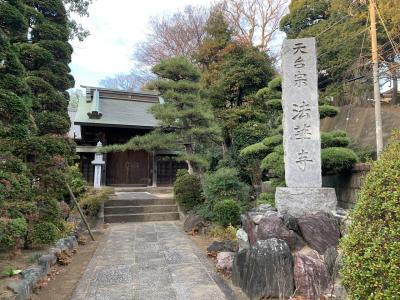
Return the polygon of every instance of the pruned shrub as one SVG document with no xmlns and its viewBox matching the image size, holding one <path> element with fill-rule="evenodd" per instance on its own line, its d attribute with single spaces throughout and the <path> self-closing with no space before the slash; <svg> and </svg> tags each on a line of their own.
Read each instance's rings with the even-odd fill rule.
<svg viewBox="0 0 400 300">
<path fill-rule="evenodd" d="M 204 178 L 203 188 L 205 196 L 208 202 L 213 206 L 217 202 L 229 198 L 234 199 L 240 201 L 244 201 L 248 199 L 250 189 L 248 185 L 240 181 L 237 169 L 231 168 L 220 168 L 215 172 L 206 174 Z"/>
<path fill-rule="evenodd" d="M 275 148 L 273 152 L 268 155 L 262 160 L 261 164 L 261 168 L 268 171 L 273 177 L 283 178 L 285 174 L 284 165 L 284 157 L 283 146 L 281 145 Z"/>
<path fill-rule="evenodd" d="M 334 173 L 338 173 L 351 170 L 354 164 L 358 162 L 358 158 L 356 154 L 353 150 L 347 148 L 335 147 L 326 148 L 321 150 L 322 169 L 322 173 L 325 174 Z"/>
<path fill-rule="evenodd" d="M 174 184 L 174 192 L 176 201 L 180 204 L 185 211 L 191 210 L 198 205 L 202 203 L 201 186 L 200 181 L 197 176 L 189 174 L 185 169 L 186 173 L 181 172 L 177 174 L 177 178 Z"/>
<path fill-rule="evenodd" d="M 0 220 L 0 250 L 9 250 L 23 246 L 23 241 L 26 235 L 27 231 L 27 223 L 24 218 L 20 218 L 10 219 L 4 218 Z"/>
<path fill-rule="evenodd" d="M 266 146 L 271 150 L 282 143 L 283 139 L 282 135 L 272 135 L 274 136 L 270 136 L 263 139 L 262 143 Z"/>
<path fill-rule="evenodd" d="M 348 295 L 348 299 L 374 299 L 378 300 L 389 299 L 400 299 L 400 210 L 400 140 L 397 133 L 389 145 L 382 154 L 378 161 L 374 162 L 358 194 L 358 199 L 354 209 L 350 215 L 351 223 L 348 228 L 348 233 L 340 242 L 343 258 L 341 273 Z"/>
<path fill-rule="evenodd" d="M 269 148 L 262 143 L 257 143 L 246 147 L 240 151 L 240 156 L 244 157 L 248 157 L 262 159 L 268 152 Z"/>
<path fill-rule="evenodd" d="M 319 107 L 320 119 L 322 119 L 328 117 L 332 117 L 336 116 L 339 112 L 339 109 L 335 107 L 330 105 L 325 104 L 320 106 Z"/>
<path fill-rule="evenodd" d="M 321 133 L 321 146 L 322 148 L 335 147 L 347 147 L 350 143 L 350 138 L 348 138 L 346 132 L 338 130 L 334 131 L 325 133 Z"/>
<path fill-rule="evenodd" d="M 79 200 L 80 205 L 86 215 L 94 217 L 97 216 L 101 208 L 103 202 L 107 200 L 109 196 L 113 191 L 113 189 L 111 188 L 106 188 L 96 189 L 92 187 L 91 187 L 87 189 L 87 190 L 83 195 L 78 198 Z"/>
<path fill-rule="evenodd" d="M 216 203 L 213 210 L 214 214 L 214 218 L 217 223 L 225 227 L 229 225 L 235 225 L 239 224 L 240 220 L 240 216 L 241 210 L 240 206 L 238 202 L 232 199 L 226 199 Z"/>
<path fill-rule="evenodd" d="M 266 107 L 267 109 L 276 110 L 282 110 L 282 103 L 281 99 L 271 99 L 266 102 Z"/>
<path fill-rule="evenodd" d="M 47 245 L 51 245 L 53 243 L 58 239 L 60 235 L 60 231 L 57 227 L 57 226 L 52 223 L 48 222 L 39 222 L 41 223 L 36 223 L 33 227 L 28 233 L 28 238 L 31 243 L 33 247 L 42 247 Z"/>
</svg>

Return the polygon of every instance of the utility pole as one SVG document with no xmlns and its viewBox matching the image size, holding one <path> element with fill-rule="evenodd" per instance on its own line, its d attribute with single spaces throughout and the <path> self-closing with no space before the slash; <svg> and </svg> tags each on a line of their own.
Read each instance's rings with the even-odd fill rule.
<svg viewBox="0 0 400 300">
<path fill-rule="evenodd" d="M 376 28 L 376 0 L 369 0 L 369 10 L 371 21 L 370 19 L 371 26 L 370 30 L 372 51 L 373 75 L 374 92 L 375 108 L 376 137 L 377 151 L 378 159 L 383 149 L 382 121 L 381 112 L 380 88 L 379 84 L 378 69 L 379 65 L 378 56 L 377 37 Z"/>
</svg>

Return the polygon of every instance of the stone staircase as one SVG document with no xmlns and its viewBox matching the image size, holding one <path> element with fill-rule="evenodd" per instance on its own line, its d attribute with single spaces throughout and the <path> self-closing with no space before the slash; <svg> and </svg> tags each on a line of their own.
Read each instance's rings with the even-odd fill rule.
<svg viewBox="0 0 400 300">
<path fill-rule="evenodd" d="M 164 221 L 179 220 L 179 215 L 178 208 L 173 197 L 172 190 L 168 188 L 115 188 L 115 192 L 104 205 L 104 223 L 110 223 L 133 222 L 160 221 Z"/>
</svg>

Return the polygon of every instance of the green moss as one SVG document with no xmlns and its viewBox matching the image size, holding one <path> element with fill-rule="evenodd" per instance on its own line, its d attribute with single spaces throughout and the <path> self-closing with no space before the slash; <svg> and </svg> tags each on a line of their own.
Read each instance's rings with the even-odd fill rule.
<svg viewBox="0 0 400 300">
<path fill-rule="evenodd" d="M 343 258 L 341 273 L 348 295 L 348 300 L 363 299 L 385 300 L 390 299 L 400 299 L 400 239 L 400 143 L 398 133 L 376 162 L 372 164 L 371 170 L 366 177 L 361 189 L 358 194 L 358 199 L 354 209 L 350 215 L 351 224 L 348 228 L 348 233 L 340 242 Z"/>
</svg>

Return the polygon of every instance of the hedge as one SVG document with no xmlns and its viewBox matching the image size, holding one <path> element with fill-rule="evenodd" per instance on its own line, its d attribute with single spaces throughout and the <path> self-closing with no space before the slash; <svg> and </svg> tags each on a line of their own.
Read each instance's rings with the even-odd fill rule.
<svg viewBox="0 0 400 300">
<path fill-rule="evenodd" d="M 358 158 L 356 154 L 353 150 L 347 148 L 335 147 L 326 148 L 321 150 L 322 169 L 322 173 L 325 174 L 334 173 L 338 173 L 351 170 L 354 164 L 358 162 Z"/>
<path fill-rule="evenodd" d="M 396 136 L 382 154 L 378 161 L 373 163 L 371 170 L 368 174 L 358 195 L 358 199 L 354 209 L 350 215 L 351 224 L 348 228 L 348 233 L 340 242 L 343 258 L 341 274 L 350 300 L 354 299 L 373 299 L 377 300 L 392 299 L 400 299 L 400 184 L 400 144 L 399 135 Z"/>
</svg>

